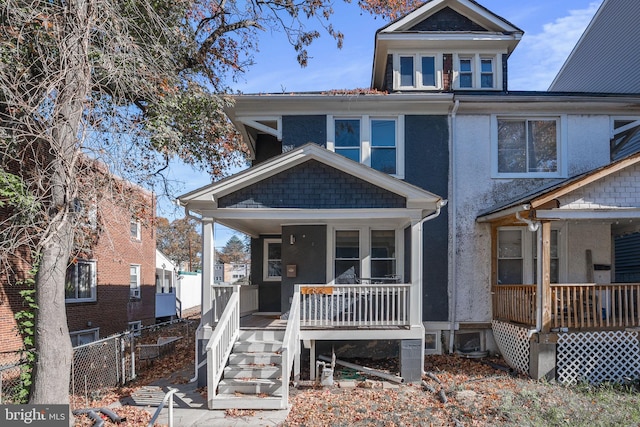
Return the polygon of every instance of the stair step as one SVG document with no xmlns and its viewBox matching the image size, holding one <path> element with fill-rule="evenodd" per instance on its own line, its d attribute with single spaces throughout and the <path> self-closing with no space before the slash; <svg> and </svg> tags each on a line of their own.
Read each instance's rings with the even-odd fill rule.
<svg viewBox="0 0 640 427">
<path fill-rule="evenodd" d="M 257 395 L 262 394 L 270 396 L 282 396 L 282 381 L 274 379 L 248 379 L 226 378 L 219 382 L 218 387 L 218 394 L 222 395 L 227 394 L 233 394 L 238 393 L 252 395 Z"/>
<path fill-rule="evenodd" d="M 285 330 L 241 330 L 239 336 L 239 341 L 277 341 L 282 342 L 284 338 Z"/>
<path fill-rule="evenodd" d="M 281 397 L 246 395 L 217 395 L 210 404 L 210 409 L 243 409 L 266 410 L 286 409 L 286 404 Z"/>
<path fill-rule="evenodd" d="M 279 354 L 271 352 L 233 352 L 229 357 L 228 365 L 271 365 L 275 364 L 280 365 L 283 357 Z"/>
<path fill-rule="evenodd" d="M 277 365 L 262 365 L 240 364 L 238 365 L 229 365 L 225 367 L 223 376 L 227 379 L 230 378 L 251 378 L 274 379 L 281 378 L 282 374 L 281 367 Z"/>
<path fill-rule="evenodd" d="M 233 352 L 255 352 L 257 353 L 278 352 L 282 349 L 282 342 L 256 341 L 247 341 L 243 340 L 241 341 L 237 341 L 234 345 Z"/>
</svg>

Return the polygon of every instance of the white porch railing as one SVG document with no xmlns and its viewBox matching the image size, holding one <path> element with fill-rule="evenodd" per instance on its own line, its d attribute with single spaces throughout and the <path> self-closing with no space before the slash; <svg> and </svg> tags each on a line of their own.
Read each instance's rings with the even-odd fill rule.
<svg viewBox="0 0 640 427">
<path fill-rule="evenodd" d="M 220 321 L 222 315 L 229 302 L 231 297 L 235 290 L 235 286 L 239 287 L 239 285 L 215 285 L 211 285 L 211 289 L 212 303 L 210 324 L 213 325 Z"/>
<path fill-rule="evenodd" d="M 290 314 L 283 341 L 282 350 L 282 408 L 288 408 L 289 385 L 292 369 L 293 371 L 293 380 L 298 382 L 300 374 L 300 291 L 300 287 L 296 286 L 290 310 Z"/>
<path fill-rule="evenodd" d="M 258 299 L 259 293 L 259 286 L 255 285 L 242 285 L 240 292 L 241 315 L 243 315 L 258 311 L 259 303 Z"/>
<path fill-rule="evenodd" d="M 369 326 L 373 327 L 410 326 L 410 315 L 409 304 L 410 284 L 367 285 L 360 284 L 356 285 L 299 285 L 300 292 L 300 318 L 302 327 L 356 327 Z"/>
<path fill-rule="evenodd" d="M 228 358 L 232 350 L 233 346 L 239 335 L 240 327 L 240 285 L 224 286 L 232 290 L 231 295 L 221 290 L 219 295 L 223 301 L 229 295 L 228 300 L 219 318 L 215 329 L 206 346 L 207 356 L 207 397 L 209 408 L 213 408 L 213 400 L 216 395 L 218 385 Z M 221 308 L 222 301 L 218 301 L 215 297 L 216 293 L 214 291 L 214 308 L 213 312 L 216 313 L 215 307 Z M 214 290 L 219 286 L 213 286 Z"/>
</svg>

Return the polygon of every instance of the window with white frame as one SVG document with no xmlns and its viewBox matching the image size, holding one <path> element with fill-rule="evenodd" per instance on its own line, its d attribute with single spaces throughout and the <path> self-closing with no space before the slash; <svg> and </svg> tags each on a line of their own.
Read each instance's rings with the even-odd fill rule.
<svg viewBox="0 0 640 427">
<path fill-rule="evenodd" d="M 396 116 L 386 117 L 382 116 L 338 117 L 329 116 L 327 126 L 330 139 L 327 145 L 329 149 L 350 159 L 364 164 L 382 172 L 402 178 L 404 174 L 403 149 L 403 138 L 404 120 L 403 116 Z"/>
<path fill-rule="evenodd" d="M 563 146 L 562 141 L 560 119 L 552 117 L 534 117 L 530 118 L 510 117 L 495 117 L 495 158 L 494 173 L 499 176 L 510 177 L 557 177 L 562 175 L 561 151 Z"/>
<path fill-rule="evenodd" d="M 395 90 L 426 89 L 437 89 L 441 88 L 442 58 L 442 54 L 426 53 L 415 53 L 408 54 L 398 53 L 393 55 L 393 65 L 394 71 L 393 86 Z"/>
<path fill-rule="evenodd" d="M 134 264 L 130 264 L 130 298 L 134 299 L 138 299 L 141 297 L 140 278 L 140 265 Z"/>
<path fill-rule="evenodd" d="M 454 81 L 453 85 L 454 89 L 501 89 L 501 75 L 497 72 L 501 57 L 499 54 L 459 53 L 455 53 L 453 62 L 454 72 Z"/>
<path fill-rule="evenodd" d="M 82 330 L 78 331 L 74 331 L 69 333 L 73 348 L 75 347 L 93 342 L 99 339 L 99 328 L 94 328 L 92 329 Z"/>
<path fill-rule="evenodd" d="M 510 285 L 515 284 L 535 284 L 537 279 L 537 233 L 531 232 L 525 227 L 503 227 L 498 230 L 497 265 L 498 284 Z M 553 229 L 551 233 L 550 251 L 551 261 L 551 268 L 550 275 L 551 283 L 559 283 L 560 271 L 560 257 L 559 230 Z"/>
<path fill-rule="evenodd" d="M 87 302 L 96 301 L 96 261 L 82 260 L 76 259 L 67 267 L 65 283 L 65 302 Z"/>
<path fill-rule="evenodd" d="M 130 234 L 131 238 L 137 240 L 141 240 L 141 224 L 139 220 L 135 219 L 131 219 L 130 224 Z"/>
<path fill-rule="evenodd" d="M 263 281 L 280 281 L 282 278 L 282 246 L 281 239 L 264 239 L 264 252 L 263 275 Z"/>
<path fill-rule="evenodd" d="M 141 335 L 142 323 L 141 321 L 131 321 L 133 322 L 128 322 L 128 330 L 133 333 L 134 336 L 139 336 Z"/>
<path fill-rule="evenodd" d="M 375 282 L 395 281 L 397 276 L 398 254 L 396 248 L 401 246 L 398 240 L 402 235 L 395 230 L 383 229 L 373 229 L 366 227 L 361 227 L 356 229 L 335 229 L 333 233 L 333 254 L 334 268 L 333 275 L 335 284 L 349 284 L 358 283 L 360 279 L 366 279 Z"/>
</svg>

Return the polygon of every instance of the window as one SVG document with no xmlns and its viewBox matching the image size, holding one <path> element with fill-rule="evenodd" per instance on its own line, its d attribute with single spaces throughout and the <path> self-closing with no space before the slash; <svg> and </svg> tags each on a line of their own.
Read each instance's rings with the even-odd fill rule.
<svg viewBox="0 0 640 427">
<path fill-rule="evenodd" d="M 128 322 L 128 330 L 133 333 L 134 336 L 139 336 L 141 335 L 142 323 L 141 321 L 131 321 L 133 322 Z"/>
<path fill-rule="evenodd" d="M 140 288 L 140 265 L 136 265 L 132 264 L 130 267 L 130 298 L 134 299 L 138 299 L 141 297 Z"/>
<path fill-rule="evenodd" d="M 531 284 L 537 282 L 537 233 L 528 231 L 525 227 L 506 227 L 498 229 L 498 252 L 497 256 L 498 284 Z M 560 230 L 554 229 L 551 232 L 551 245 L 550 249 L 551 261 L 551 270 L 550 275 L 551 283 L 559 283 L 560 273 L 560 246 L 559 242 Z"/>
<path fill-rule="evenodd" d="M 472 58 L 462 57 L 459 60 L 459 88 L 473 88 L 473 71 Z"/>
<path fill-rule="evenodd" d="M 410 55 L 394 54 L 394 89 L 436 89 L 440 88 L 439 75 L 441 75 L 442 65 L 441 55 L 429 54 L 412 54 Z"/>
<path fill-rule="evenodd" d="M 139 220 L 133 219 L 130 222 L 130 235 L 132 239 L 139 240 L 141 239 L 141 224 Z"/>
<path fill-rule="evenodd" d="M 403 246 L 397 239 L 401 237 L 402 233 L 398 233 L 394 230 L 373 229 L 362 227 L 357 229 L 333 230 L 334 266 L 333 276 L 336 284 L 350 284 L 357 283 L 360 278 L 370 279 L 374 282 L 378 281 L 395 280 L 397 274 L 398 256 L 396 248 Z"/>
<path fill-rule="evenodd" d="M 481 58 L 481 88 L 494 88 L 494 69 L 493 62 L 494 62 L 492 58 Z"/>
<path fill-rule="evenodd" d="M 96 265 L 95 261 L 79 260 L 74 260 L 68 267 L 66 272 L 65 287 L 65 302 L 79 302 L 96 301 Z"/>
<path fill-rule="evenodd" d="M 518 118 L 496 118 L 497 148 L 496 171 L 498 175 L 509 177 L 516 177 L 525 175 L 529 177 L 556 177 L 561 175 L 560 153 L 561 145 L 559 118 L 534 118 L 530 119 Z"/>
<path fill-rule="evenodd" d="M 364 116 L 356 118 L 335 118 L 329 115 L 328 122 L 328 135 L 333 136 L 333 141 L 328 141 L 327 148 L 354 161 L 362 163 L 375 169 L 403 179 L 404 169 L 402 136 L 404 124 L 403 117 L 374 117 Z"/>
<path fill-rule="evenodd" d="M 70 336 L 73 348 L 75 347 L 93 342 L 99 339 L 99 328 L 93 328 L 95 329 L 90 329 L 78 331 L 70 332 Z"/>
<path fill-rule="evenodd" d="M 282 262 L 281 248 L 282 244 L 280 239 L 265 239 L 264 244 L 264 264 L 263 271 L 264 269 L 263 279 L 266 281 L 277 281 L 281 280 Z"/>
</svg>

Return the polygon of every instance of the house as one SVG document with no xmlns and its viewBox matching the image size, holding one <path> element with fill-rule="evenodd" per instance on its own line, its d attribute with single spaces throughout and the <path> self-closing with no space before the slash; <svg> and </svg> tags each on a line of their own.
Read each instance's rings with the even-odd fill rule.
<svg viewBox="0 0 640 427">
<path fill-rule="evenodd" d="M 165 320 L 171 320 L 181 313 L 176 294 L 177 282 L 177 268 L 171 260 L 166 255 L 156 248 L 156 253 L 155 264 L 156 268 L 155 279 L 156 288 L 155 299 L 155 315 L 156 319 Z"/>
<path fill-rule="evenodd" d="M 245 282 L 249 280 L 251 263 L 216 263 L 214 269 L 215 267 L 214 281 L 218 283 L 225 283 L 232 284 L 240 281 Z"/>
<path fill-rule="evenodd" d="M 640 95 L 508 91 L 508 58 L 523 35 L 522 30 L 471 0 L 433 0 L 376 31 L 371 90 L 318 93 L 238 95 L 228 113 L 250 147 L 254 165 L 249 169 L 179 197 L 187 212 L 202 217 L 203 260 L 212 259 L 214 222 L 251 235 L 252 281 L 259 286 L 259 312 L 280 313 L 287 324 L 280 348 L 283 386 L 273 388 L 286 406 L 288 380 L 299 374 L 300 341 L 311 356 L 311 376 L 315 371 L 316 346 L 325 341 L 391 340 L 398 343 L 401 374 L 406 381 L 420 381 L 425 352 L 456 352 L 475 357 L 499 351 L 514 368 L 538 378 L 555 376 L 564 382 L 617 380 L 637 375 L 640 356 L 636 329 L 640 324 L 639 285 L 614 283 L 616 265 L 625 263 L 615 251 L 619 237 L 640 231 L 639 168 L 637 154 L 612 162 L 612 136 L 617 126 L 640 116 Z M 251 406 L 226 397 L 229 384 L 222 369 L 238 347 L 259 339 L 255 334 L 243 339 L 235 296 L 216 297 L 226 292 L 213 284 L 213 264 L 204 262 L 202 321 L 197 333 L 199 380 L 208 384 L 210 408 Z"/>
<path fill-rule="evenodd" d="M 155 196 L 151 192 L 127 182 L 121 182 L 127 198 L 126 204 L 116 196 L 105 196 L 96 201 L 96 207 L 89 210 L 94 213 L 95 240 L 70 262 L 67 273 L 66 306 L 68 325 L 73 346 L 79 345 L 128 330 L 138 330 L 143 326 L 155 324 L 156 254 L 154 219 Z"/>
</svg>

